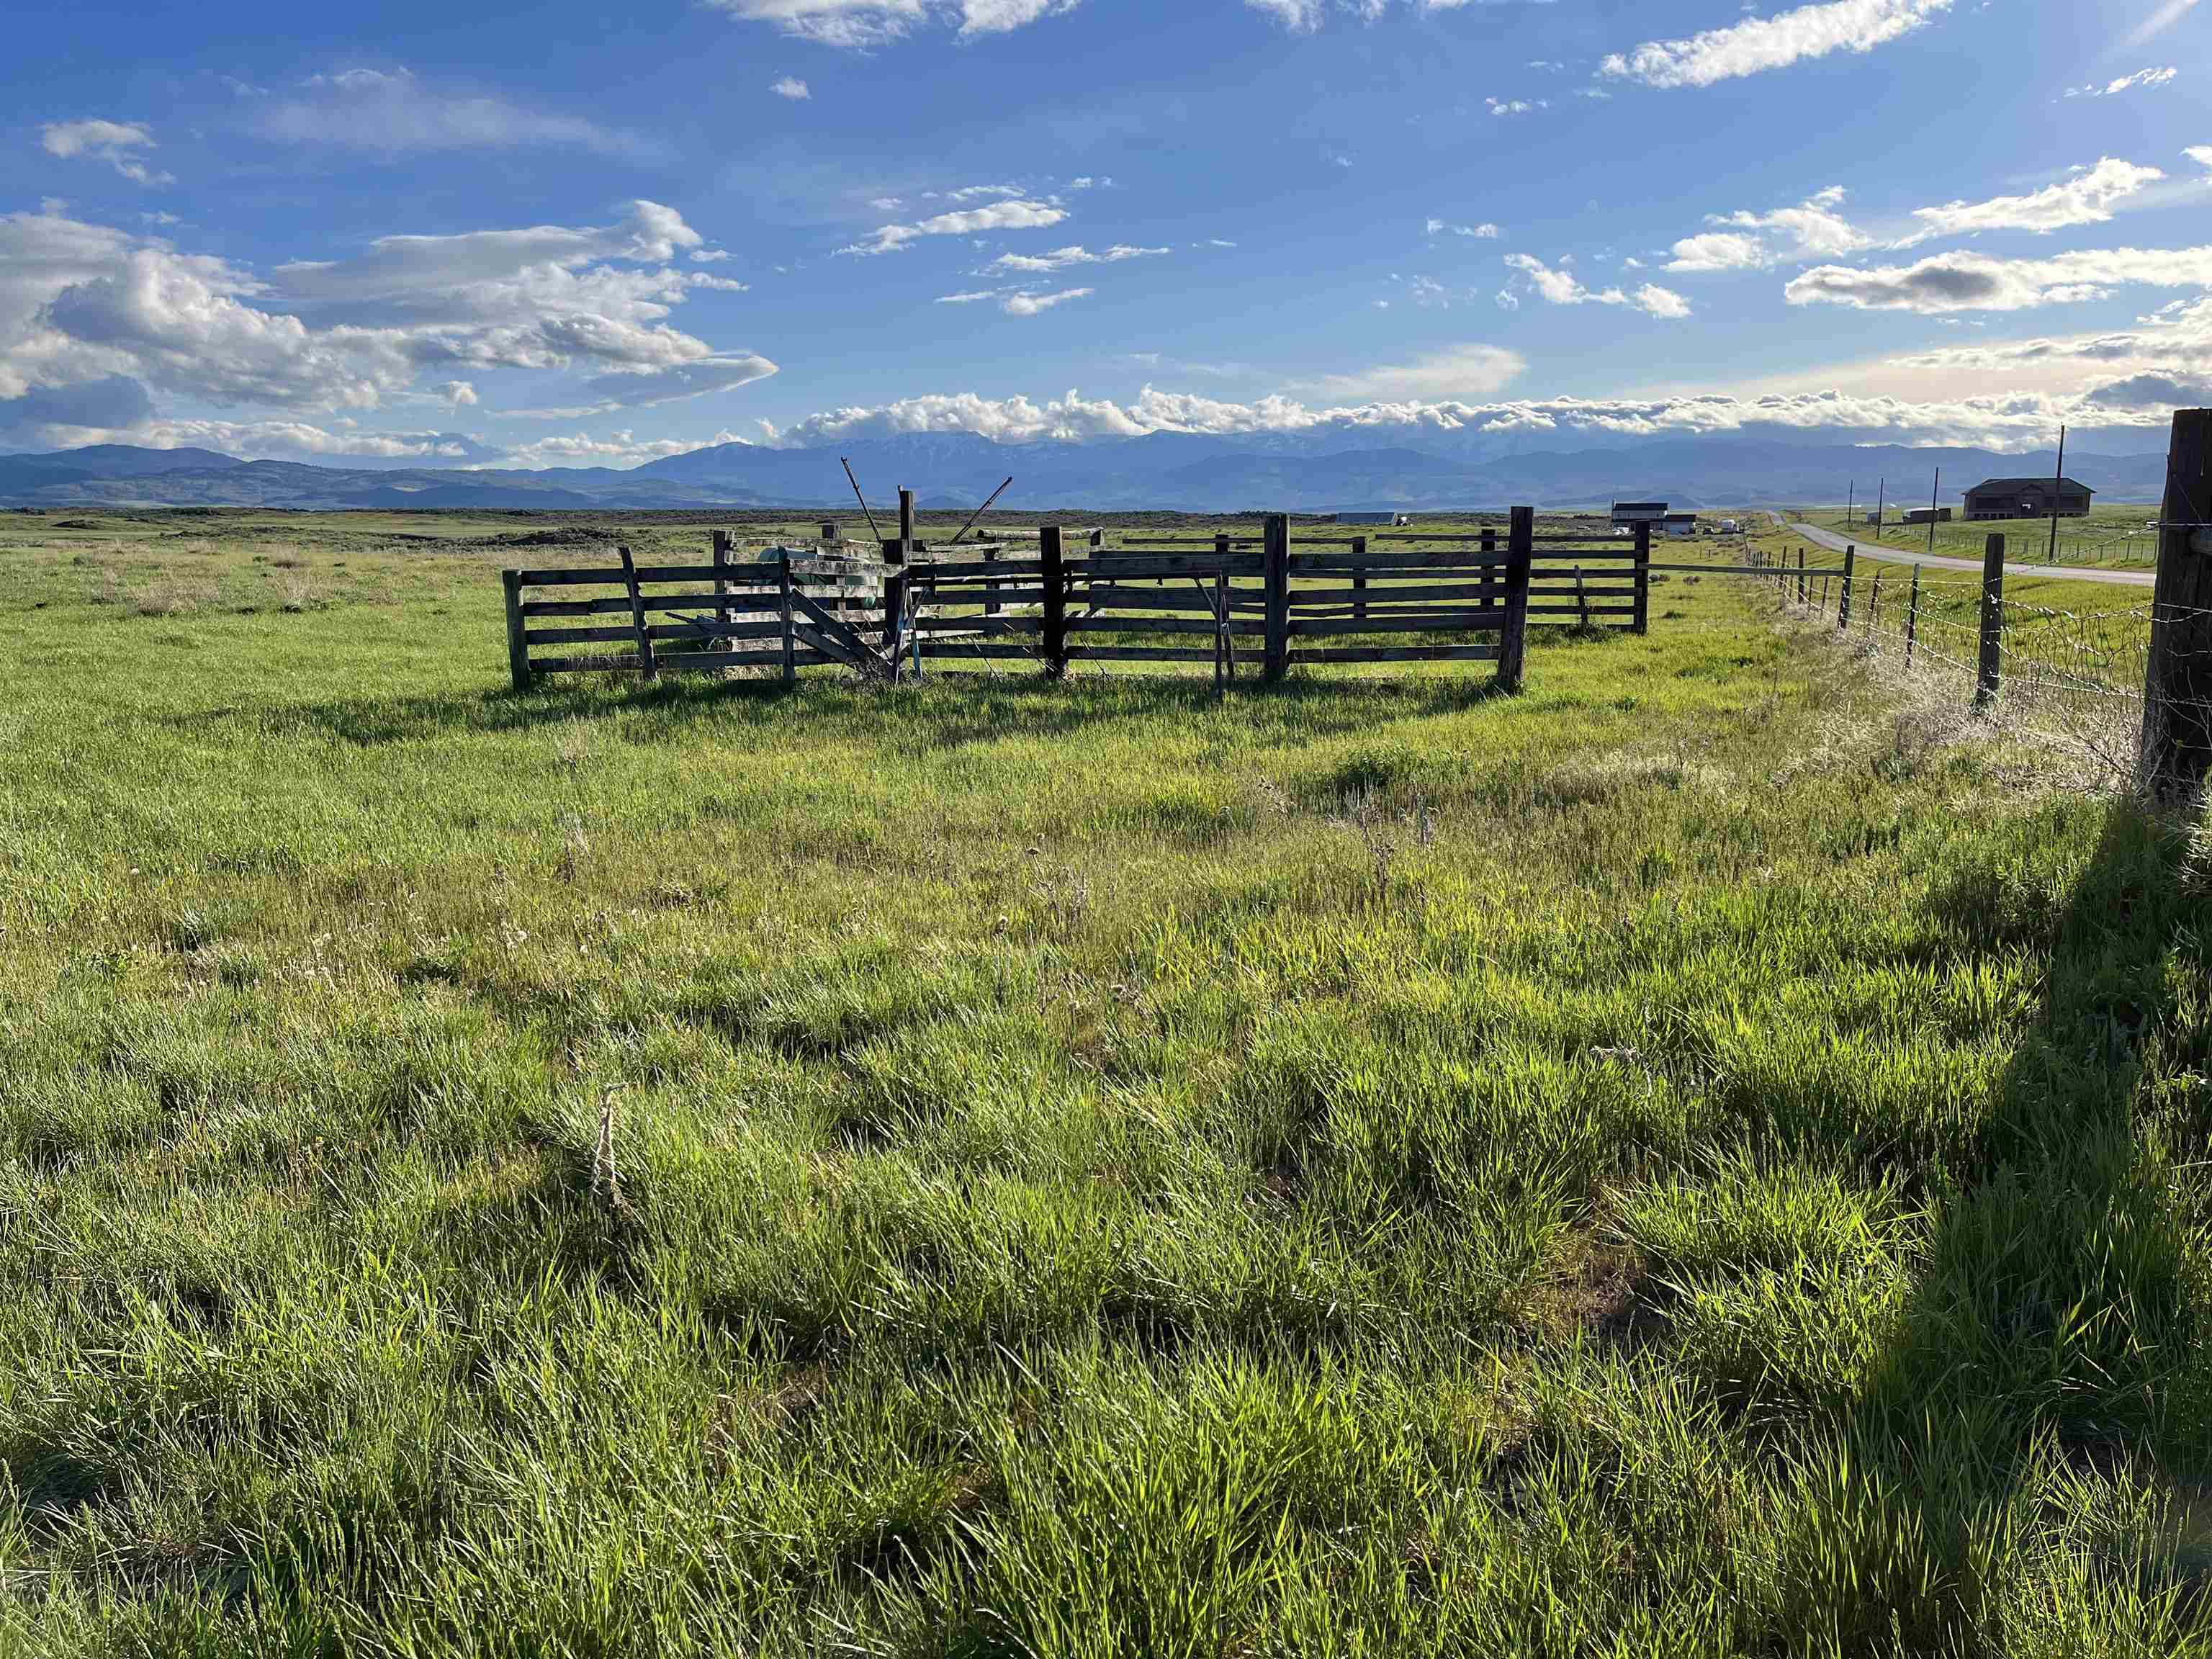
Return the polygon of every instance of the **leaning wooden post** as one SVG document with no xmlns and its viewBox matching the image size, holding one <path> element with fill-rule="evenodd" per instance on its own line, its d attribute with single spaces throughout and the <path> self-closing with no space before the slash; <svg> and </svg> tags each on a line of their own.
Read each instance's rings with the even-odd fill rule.
<svg viewBox="0 0 2212 1659">
<path fill-rule="evenodd" d="M 1064 565 L 1062 526 L 1048 525 L 1040 531 L 1042 592 L 1042 642 L 1046 675 L 1055 680 L 1065 677 L 1067 665 L 1066 629 L 1066 581 Z"/>
<path fill-rule="evenodd" d="M 911 489 L 899 489 L 899 524 L 897 538 L 882 544 L 886 568 L 882 585 L 883 614 L 883 647 L 890 677 L 894 684 L 900 677 L 908 581 L 905 568 L 915 546 L 914 496 Z"/>
<path fill-rule="evenodd" d="M 795 631 L 793 599 L 793 579 L 788 550 L 781 552 L 779 559 L 781 624 L 781 678 L 787 686 L 796 682 Z"/>
<path fill-rule="evenodd" d="M 733 539 L 730 531 L 716 530 L 711 533 L 712 562 L 714 572 L 714 592 L 717 626 L 721 631 L 718 635 L 716 648 L 726 651 L 733 649 L 735 643 L 727 635 L 731 621 L 727 574 Z"/>
<path fill-rule="evenodd" d="M 1352 614 L 1355 621 L 1364 621 L 1367 612 L 1365 592 L 1367 583 L 1367 573 L 1363 565 L 1356 565 L 1351 583 L 1353 594 Z M 1355 561 L 1364 561 L 1368 550 L 1368 538 L 1361 535 L 1352 539 L 1352 554 Z"/>
<path fill-rule="evenodd" d="M 1920 567 L 1916 563 L 1912 568 L 1911 583 L 1905 635 L 1905 662 L 1908 670 L 1913 662 L 1917 641 L 1917 627 L 1920 598 Z"/>
<path fill-rule="evenodd" d="M 1996 700 L 2000 688 L 2003 617 L 2002 605 L 2005 538 L 2002 534 L 1989 534 L 1985 544 L 1981 611 L 1978 670 L 1975 707 L 1985 709 Z"/>
<path fill-rule="evenodd" d="M 1515 507 L 1510 513 L 1504 588 L 1505 615 L 1500 641 L 1497 681 L 1508 693 L 1518 693 L 1523 683 L 1533 548 L 1533 507 Z"/>
<path fill-rule="evenodd" d="M 2212 410 L 2178 410 L 2172 428 L 2166 489 L 2160 519 L 2158 563 L 2153 602 L 2142 750 L 2143 782 L 2160 794 L 2195 792 L 2212 768 Z"/>
<path fill-rule="evenodd" d="M 1867 633 L 1870 641 L 1879 637 L 1879 605 L 1883 569 L 1877 566 L 1869 599 Z"/>
<path fill-rule="evenodd" d="M 647 683 L 656 680 L 658 672 L 639 580 L 631 550 L 623 545 L 618 550 L 632 617 L 635 637 L 642 677 Z"/>
<path fill-rule="evenodd" d="M 512 689 L 518 692 L 529 690 L 532 679 L 522 602 L 522 571 L 509 569 L 502 572 L 510 672 Z"/>
<path fill-rule="evenodd" d="M 1282 514 L 1268 514 L 1265 518 L 1263 539 L 1265 621 L 1263 681 L 1270 685 L 1279 683 L 1286 672 L 1289 613 L 1288 518 Z"/>
<path fill-rule="evenodd" d="M 1638 635 L 1647 634 L 1649 623 L 1650 526 L 1648 520 L 1636 523 L 1634 533 L 1634 611 L 1631 631 Z"/>
<path fill-rule="evenodd" d="M 1839 588 L 1838 629 L 1839 634 L 1847 634 L 1849 629 L 1856 550 L 1855 544 L 1846 545 Z"/>
</svg>

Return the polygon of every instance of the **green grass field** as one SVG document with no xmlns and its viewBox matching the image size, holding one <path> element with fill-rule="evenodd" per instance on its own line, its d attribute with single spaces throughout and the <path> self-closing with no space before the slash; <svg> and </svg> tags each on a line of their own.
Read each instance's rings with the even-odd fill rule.
<svg viewBox="0 0 2212 1659">
<path fill-rule="evenodd" d="M 508 693 L 495 571 L 543 522 L 228 516 L 199 521 L 0 520 L 0 1654 L 89 1656 L 1225 1655 L 2160 1655 L 2212 1653 L 2212 899 L 2192 832 L 2117 799 L 2034 787 L 1977 725 L 1901 708 L 1858 656 L 1729 576 L 1663 580 L 1649 638 L 1546 636 L 1517 700 L 1487 695 L 1485 669 L 1304 678 L 1216 703 L 1200 679 L 933 676 L 921 687 L 570 684 Z M 641 525 L 633 545 L 696 550 L 697 526 Z"/>
<path fill-rule="evenodd" d="M 2160 516 L 2157 504 L 2097 504 L 2087 518 L 2061 518 L 2055 563 L 2064 565 L 2126 568 L 2154 568 L 2157 555 L 2157 535 L 2147 526 Z M 1980 561 L 1990 532 L 2006 536 L 2008 561 L 2036 564 L 2048 560 L 2052 548 L 2049 520 L 1970 522 L 1956 518 L 1935 526 L 1934 551 L 1942 556 Z M 1849 515 L 1840 503 L 1811 510 L 1807 520 L 1828 530 L 1903 550 L 1929 550 L 1929 526 L 1898 522 L 1913 503 L 1892 503 L 1878 538 L 1867 519 L 1872 506 Z"/>
</svg>

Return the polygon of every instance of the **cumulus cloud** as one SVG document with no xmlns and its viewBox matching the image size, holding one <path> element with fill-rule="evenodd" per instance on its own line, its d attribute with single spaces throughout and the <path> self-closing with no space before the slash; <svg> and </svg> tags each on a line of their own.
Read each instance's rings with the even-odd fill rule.
<svg viewBox="0 0 2212 1659">
<path fill-rule="evenodd" d="M 1843 186 L 1829 186 L 1794 206 L 1762 212 L 1746 210 L 1708 216 L 1706 223 L 1720 228 L 1676 241 L 1667 270 L 1691 273 L 1767 268 L 1784 258 L 1832 258 L 1871 246 L 1873 240 L 1844 219 L 1838 211 L 1847 196 Z"/>
<path fill-rule="evenodd" d="M 1065 210 L 1050 204 L 1017 198 L 993 202 L 982 207 L 952 210 L 912 223 L 896 223 L 880 227 L 863 240 L 838 250 L 842 254 L 875 255 L 896 252 L 922 238 L 948 235 L 974 235 L 993 231 L 1046 228 L 1064 222 L 1069 216 Z"/>
<path fill-rule="evenodd" d="M 2209 168 L 2212 168 L 2212 145 L 2188 147 L 2184 153 L 2186 157 Z"/>
<path fill-rule="evenodd" d="M 1162 256 L 1173 251 L 1169 248 L 1116 245 L 1095 253 L 1079 245 L 1060 248 L 1041 255 L 1001 254 L 984 269 L 995 271 L 1033 273 L 1046 273 L 1079 265 L 1121 262 L 1136 258 Z"/>
<path fill-rule="evenodd" d="M 582 433 L 546 437 L 512 447 L 504 459 L 514 466 L 538 468 L 572 465 L 630 467 L 707 447 L 749 441 L 738 434 L 724 429 L 709 438 L 695 440 L 638 440 L 630 429 L 621 429 L 599 439 Z"/>
<path fill-rule="evenodd" d="M 1528 254 L 1505 255 L 1505 264 L 1526 276 L 1533 290 L 1550 304 L 1573 306 L 1591 303 L 1637 309 L 1656 318 L 1674 320 L 1692 315 L 1690 305 L 1680 295 L 1648 282 L 1632 292 L 1617 287 L 1597 291 L 1587 288 L 1569 271 L 1553 269 Z"/>
<path fill-rule="evenodd" d="M 709 3 L 740 20 L 769 23 L 795 37 L 830 46 L 860 49 L 884 46 L 930 25 L 956 27 L 962 35 L 971 37 L 1012 31 L 1053 14 L 1073 10 L 1080 0 L 709 0 Z"/>
<path fill-rule="evenodd" d="M 41 146 L 47 154 L 64 159 L 90 159 L 106 163 L 122 176 L 143 185 L 155 186 L 173 183 L 173 175 L 151 170 L 137 152 L 156 148 L 151 130 L 143 124 L 115 122 L 103 118 L 48 124 L 41 129 Z"/>
<path fill-rule="evenodd" d="M 2179 73 L 2178 67 L 2168 65 L 2149 68 L 2101 83 L 2092 83 L 2067 88 L 2063 95 L 2067 98 L 2114 96 L 2133 90 L 2163 85 L 2174 80 Z"/>
<path fill-rule="evenodd" d="M 1831 303 L 1863 309 L 1903 310 L 1930 314 L 1971 311 L 2013 311 L 2102 298 L 2123 287 L 2212 288 L 2212 247 L 2155 250 L 2124 248 L 2072 252 L 2042 259 L 2002 260 L 1966 251 L 1940 254 L 1909 265 L 1863 269 L 1829 265 L 1809 270 L 1786 285 L 1785 298 L 1793 305 Z"/>
<path fill-rule="evenodd" d="M 1486 240 L 1494 240 L 1502 234 L 1498 224 L 1486 222 L 1474 225 L 1453 223 L 1438 217 L 1431 217 L 1425 221 L 1425 233 L 1431 237 L 1447 234 L 1463 238 Z"/>
<path fill-rule="evenodd" d="M 805 100 L 811 99 L 811 89 L 805 81 L 792 76 L 787 76 L 771 83 L 769 89 L 774 94 L 789 100 Z"/>
<path fill-rule="evenodd" d="M 1650 41 L 1601 60 L 1601 74 L 1663 88 L 1698 87 L 1781 68 L 1838 52 L 1865 53 L 1922 27 L 1949 7 L 1952 0 L 1827 0 L 1763 18 L 1754 17 L 1683 39 Z"/>
<path fill-rule="evenodd" d="M 732 389 L 776 372 L 759 353 L 717 349 L 665 321 L 692 288 L 726 280 L 671 268 L 665 262 L 700 239 L 672 209 L 640 201 L 613 225 L 383 239 L 354 258 L 287 264 L 263 276 L 224 261 L 55 213 L 0 216 L 0 402 L 120 380 L 203 404 L 288 410 L 372 410 L 425 382 L 431 395 L 457 406 L 478 401 L 471 372 L 501 368 L 585 372 L 584 392 L 601 407 L 637 406 Z"/>
<path fill-rule="evenodd" d="M 2108 222 L 2116 204 L 2166 176 L 2158 169 L 2105 156 L 2093 167 L 2078 169 L 2065 179 L 2031 193 L 1995 198 L 1978 203 L 1960 201 L 1913 210 L 1922 228 L 1897 244 L 1906 247 L 1936 237 L 1975 234 L 1986 230 L 2020 229 L 2045 234 L 2067 227 Z"/>
</svg>

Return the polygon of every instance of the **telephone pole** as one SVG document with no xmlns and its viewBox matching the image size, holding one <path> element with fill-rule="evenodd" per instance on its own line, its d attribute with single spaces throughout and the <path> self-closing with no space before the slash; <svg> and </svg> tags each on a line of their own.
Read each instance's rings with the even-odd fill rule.
<svg viewBox="0 0 2212 1659">
<path fill-rule="evenodd" d="M 2057 469 L 2054 477 L 2050 543 L 2047 562 L 2055 565 L 2059 528 L 2059 521 L 2063 472 L 2063 459 L 2067 429 L 2062 425 L 2057 453 Z"/>
</svg>

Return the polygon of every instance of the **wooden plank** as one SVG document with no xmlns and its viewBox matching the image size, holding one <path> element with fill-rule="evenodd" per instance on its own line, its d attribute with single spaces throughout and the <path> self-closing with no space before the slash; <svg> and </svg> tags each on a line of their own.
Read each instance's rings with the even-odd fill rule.
<svg viewBox="0 0 2212 1659">
<path fill-rule="evenodd" d="M 1470 631 L 1501 631 L 1506 625 L 1506 611 L 1494 609 L 1459 611 L 1438 611 L 1425 616 L 1329 619 L 1293 619 L 1289 628 L 1292 636 L 1306 638 L 1352 635 Z"/>
<path fill-rule="evenodd" d="M 807 638 L 810 644 L 826 638 L 848 654 L 850 665 L 864 672 L 880 677 L 885 674 L 889 666 L 884 659 L 869 647 L 856 631 L 815 604 L 804 592 L 794 586 L 792 597 L 795 613 L 794 628 L 800 638 Z M 893 632 L 886 643 L 895 653 L 896 635 Z"/>
<path fill-rule="evenodd" d="M 526 569 L 518 572 L 522 586 L 627 586 L 627 579 L 618 567 L 610 569 Z M 639 583 L 648 586 L 678 583 L 713 584 L 719 574 L 710 562 L 703 565 L 635 567 Z M 856 571 L 850 561 L 794 561 L 794 568 L 808 580 L 871 574 L 875 567 Z M 773 564 L 756 576 L 756 562 L 738 561 L 723 574 L 734 586 L 759 586 L 773 581 Z"/>
<path fill-rule="evenodd" d="M 542 600 L 524 602 L 520 610 L 526 619 L 629 614 L 630 606 L 625 596 L 587 600 Z M 675 593 L 645 593 L 641 601 L 647 611 L 698 611 L 718 608 L 716 597 L 710 591 Z M 772 587 L 758 592 L 732 592 L 726 605 L 732 615 L 780 613 L 780 590 Z M 817 586 L 814 590 L 817 601 L 840 611 L 880 610 L 880 600 L 872 595 L 862 597 L 840 591 L 823 592 Z"/>
<path fill-rule="evenodd" d="M 1494 561 L 1486 559 L 1480 551 L 1458 548 L 1426 553 L 1413 551 L 1370 551 L 1365 554 L 1293 555 L 1289 561 L 1291 574 L 1349 574 L 1358 571 L 1425 570 L 1441 568 L 1475 570 Z"/>
<path fill-rule="evenodd" d="M 661 641 L 680 641 L 703 646 L 712 639 L 754 640 L 780 637 L 781 629 L 777 623 L 738 623 L 725 631 L 716 627 L 711 635 L 684 623 L 653 624 L 646 630 L 646 638 L 656 644 Z M 626 644 L 635 646 L 639 635 L 635 627 L 605 625 L 591 627 L 565 627 L 534 629 L 526 635 L 530 648 L 582 644 Z"/>
<path fill-rule="evenodd" d="M 1368 662 L 1459 661 L 1480 662 L 1498 660 L 1499 649 L 1496 645 L 1447 647 L 1401 646 L 1376 647 L 1310 647 L 1291 652 L 1291 665 Z"/>
<path fill-rule="evenodd" d="M 1113 646 L 1071 647 L 1067 654 L 1070 660 L 1115 660 L 1210 663 L 1213 660 L 1213 649 L 1123 647 Z"/>
<path fill-rule="evenodd" d="M 1473 583 L 1337 588 L 1294 588 L 1290 595 L 1293 611 L 1320 606 L 1364 606 L 1380 612 L 1410 605 L 1430 605 L 1482 599 L 1497 591 L 1489 584 Z"/>
<path fill-rule="evenodd" d="M 908 625 L 915 633 L 927 636 L 940 634 L 969 633 L 999 635 L 1038 635 L 1043 630 L 1041 617 L 992 617 L 979 614 L 963 617 L 916 616 Z"/>
<path fill-rule="evenodd" d="M 1212 617 L 1134 616 L 1125 613 L 1119 615 L 1068 618 L 1065 627 L 1069 633 L 1188 633 L 1213 635 L 1220 632 L 1220 625 Z M 1227 631 L 1237 637 L 1265 637 L 1266 629 L 1264 623 L 1231 619 Z"/>
<path fill-rule="evenodd" d="M 941 658 L 975 659 L 1036 660 L 1038 653 L 1035 647 L 1017 643 L 958 641 L 932 641 L 925 647 L 927 659 L 933 662 Z"/>
<path fill-rule="evenodd" d="M 1071 578 L 1097 580 L 1187 579 L 1194 575 L 1209 577 L 1224 566 L 1216 556 L 1159 556 L 1130 558 L 1115 555 L 1069 561 L 1066 568 Z M 1241 555 L 1227 567 L 1231 575 L 1260 576 L 1263 574 L 1261 562 Z"/>
<path fill-rule="evenodd" d="M 916 585 L 975 581 L 1000 582 L 1019 578 L 1042 575 L 1042 560 L 1028 558 L 998 562 L 920 562 L 909 567 L 909 574 Z"/>
</svg>

